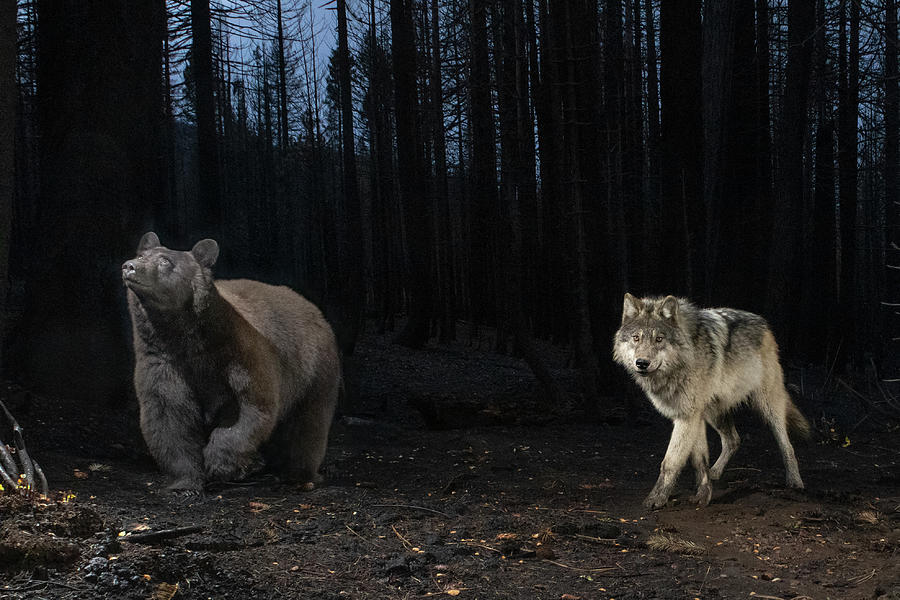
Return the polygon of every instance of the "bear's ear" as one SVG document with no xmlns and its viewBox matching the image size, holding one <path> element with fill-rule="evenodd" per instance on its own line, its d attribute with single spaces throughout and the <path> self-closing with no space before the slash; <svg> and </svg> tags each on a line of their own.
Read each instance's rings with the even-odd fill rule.
<svg viewBox="0 0 900 600">
<path fill-rule="evenodd" d="M 141 239 L 138 246 L 137 252 L 139 253 L 143 252 L 152 248 L 160 247 L 161 243 L 158 237 L 155 233 L 151 231 L 144 234 Z"/>
<path fill-rule="evenodd" d="M 196 243 L 191 252 L 194 257 L 201 266 L 206 268 L 210 268 L 216 263 L 219 252 L 219 247 L 216 241 L 211 239 L 205 239 Z"/>
<path fill-rule="evenodd" d="M 623 314 L 622 319 L 623 323 L 628 320 L 636 317 L 641 311 L 643 304 L 641 300 L 633 296 L 629 293 L 626 293 L 624 297 L 623 310 Z"/>
</svg>

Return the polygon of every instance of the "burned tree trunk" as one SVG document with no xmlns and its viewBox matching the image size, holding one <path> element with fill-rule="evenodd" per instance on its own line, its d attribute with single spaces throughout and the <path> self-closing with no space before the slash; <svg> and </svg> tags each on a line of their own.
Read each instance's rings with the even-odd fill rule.
<svg viewBox="0 0 900 600">
<path fill-rule="evenodd" d="M 431 129 L 434 152 L 434 199 L 433 206 L 435 213 L 435 262 L 437 269 L 439 304 L 440 342 L 448 342 L 455 338 L 455 319 L 454 312 L 455 302 L 453 268 L 452 226 L 450 216 L 450 203 L 448 183 L 446 139 L 444 121 L 444 94 L 442 78 L 442 60 L 440 30 L 440 13 L 438 0 L 431 0 L 431 14 L 432 56 L 431 73 Z"/>
<path fill-rule="evenodd" d="M 398 166 L 400 173 L 400 200 L 406 231 L 407 291 L 409 298 L 409 317 L 404 328 L 395 338 L 396 343 L 415 348 L 423 346 L 427 342 L 431 303 L 430 281 L 431 229 L 428 218 L 426 199 L 423 193 L 424 171 L 422 153 L 422 134 L 419 120 L 419 106 L 417 90 L 415 32 L 413 17 L 414 2 L 410 0 L 391 0 L 390 7 L 393 42 L 393 57 Z"/>
<path fill-rule="evenodd" d="M 340 81 L 340 100 L 342 120 L 342 139 L 344 210 L 344 219 L 346 226 L 341 236 L 341 272 L 334 275 L 340 279 L 339 302 L 342 308 L 340 322 L 336 324 L 336 333 L 341 350 L 346 354 L 352 354 L 361 327 L 364 301 L 363 276 L 362 230 L 355 146 L 350 60 L 347 29 L 346 0 L 337 0 L 339 77 Z"/>
<path fill-rule="evenodd" d="M 493 318 L 494 286 L 492 265 L 488 258 L 496 255 L 496 237 L 493 230 L 493 214 L 497 207 L 496 154 L 495 128 L 491 92 L 487 29 L 487 0 L 470 0 L 470 51 L 471 55 L 469 83 L 472 150 L 470 225 L 470 310 L 474 326 Z"/>
<path fill-rule="evenodd" d="M 151 0 L 121 0 L 113 5 L 70 1 L 38 2 L 38 64 L 41 184 L 40 209 L 33 239 L 24 242 L 35 250 L 30 257 L 26 310 L 15 337 L 21 377 L 27 385 L 84 401 L 122 400 L 130 386 L 130 367 L 119 266 L 124 258 L 133 255 L 137 235 L 150 221 L 156 200 L 165 194 L 163 156 L 162 43 L 164 31 L 160 29 L 162 4 Z"/>
<path fill-rule="evenodd" d="M 529 173 L 528 148 L 533 153 L 533 141 L 530 145 L 526 139 L 534 134 L 530 111 L 520 100 L 527 95 L 521 75 L 526 70 L 521 5 L 513 3 L 502 10 L 502 29 L 501 58 L 498 62 L 499 80 L 498 96 L 501 140 L 501 195 L 507 223 L 501 234 L 506 274 L 508 278 L 506 303 L 508 308 L 516 346 L 547 394 L 548 407 L 559 407 L 564 396 L 542 358 L 536 350 L 525 308 L 524 292 L 527 263 L 524 252 L 526 232 L 523 223 L 529 202 L 534 202 L 534 172 Z"/>
<path fill-rule="evenodd" d="M 0 146 L 0 373 L 4 365 L 4 352 L 6 335 L 9 258 L 11 239 L 11 220 L 15 186 L 15 135 L 17 91 L 16 78 L 16 29 L 17 3 L 10 0 L 0 4 L 0 139 L 5 140 Z"/>
<path fill-rule="evenodd" d="M 199 218 L 189 229 L 196 233 L 200 232 L 214 237 L 220 235 L 223 215 L 220 182 L 218 140 L 216 130 L 215 101 L 215 87 L 212 54 L 212 41 L 209 0 L 191 0 L 192 54 L 192 72 L 194 79 L 197 130 L 198 194 Z"/>
<path fill-rule="evenodd" d="M 702 169 L 703 161 L 701 104 L 701 43 L 700 0 L 662 0 L 660 13 L 661 99 L 660 177 L 662 194 L 660 215 L 661 247 L 661 277 L 655 292 L 692 295 L 704 293 L 701 261 L 698 254 L 704 247 L 705 227 L 705 213 L 702 200 Z"/>
<path fill-rule="evenodd" d="M 838 359 L 840 364 L 851 363 L 857 359 L 859 335 L 856 330 L 857 290 L 857 225 L 858 180 L 857 161 L 858 157 L 857 142 L 859 91 L 859 35 L 860 9 L 858 1 L 843 0 L 841 15 L 849 5 L 849 41 L 847 37 L 847 22 L 841 18 L 839 65 L 838 148 L 839 188 L 838 192 L 840 205 L 839 222 L 841 240 L 839 286 L 838 315 L 841 331 L 841 349 Z"/>
<path fill-rule="evenodd" d="M 796 336 L 790 335 L 791 325 L 797 318 L 799 270 L 797 263 L 797 248 L 801 238 L 801 214 L 804 190 L 804 139 L 807 123 L 807 107 L 814 25 L 814 4 L 805 2 L 790 2 L 788 10 L 788 50 L 785 93 L 779 123 L 780 140 L 779 171 L 776 183 L 776 204 L 766 314 L 772 315 L 777 339 L 796 340 Z"/>
</svg>

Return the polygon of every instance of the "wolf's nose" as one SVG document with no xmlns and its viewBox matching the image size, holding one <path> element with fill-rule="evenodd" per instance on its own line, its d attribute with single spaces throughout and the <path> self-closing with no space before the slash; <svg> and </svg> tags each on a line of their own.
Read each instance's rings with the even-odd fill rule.
<svg viewBox="0 0 900 600">
<path fill-rule="evenodd" d="M 635 362 L 637 369 L 643 371 L 648 369 L 650 365 L 650 361 L 642 358 L 637 358 Z"/>
</svg>

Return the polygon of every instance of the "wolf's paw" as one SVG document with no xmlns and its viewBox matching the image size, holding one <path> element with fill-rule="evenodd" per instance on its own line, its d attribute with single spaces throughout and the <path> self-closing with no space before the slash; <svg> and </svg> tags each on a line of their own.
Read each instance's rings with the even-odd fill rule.
<svg viewBox="0 0 900 600">
<path fill-rule="evenodd" d="M 715 481 L 720 479 L 724 471 L 724 467 L 719 468 L 715 464 L 709 471 L 709 476 L 710 480 L 714 480 Z"/>
<path fill-rule="evenodd" d="M 787 479 L 787 487 L 793 489 L 804 489 L 804 484 L 802 480 L 799 476 L 793 477 L 789 476 Z"/>
<path fill-rule="evenodd" d="M 655 490 L 654 490 L 644 499 L 643 506 L 648 509 L 656 509 L 665 506 L 668 499 L 668 495 Z"/>
<path fill-rule="evenodd" d="M 708 505 L 711 499 L 712 493 L 712 489 L 709 483 L 699 485 L 696 494 L 691 497 L 691 501 L 703 506 Z"/>
</svg>

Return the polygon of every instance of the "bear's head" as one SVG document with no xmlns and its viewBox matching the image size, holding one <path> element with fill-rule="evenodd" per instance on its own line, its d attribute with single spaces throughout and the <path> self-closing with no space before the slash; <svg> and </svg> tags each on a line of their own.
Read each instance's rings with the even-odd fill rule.
<svg viewBox="0 0 900 600">
<path fill-rule="evenodd" d="M 192 309 L 198 312 L 204 309 L 213 284 L 211 268 L 216 262 L 219 251 L 218 243 L 211 239 L 200 240 L 190 251 L 178 251 L 163 247 L 156 233 L 148 232 L 142 237 L 137 250 L 137 256 L 122 265 L 122 277 L 125 285 L 145 307 L 167 312 Z"/>
</svg>

